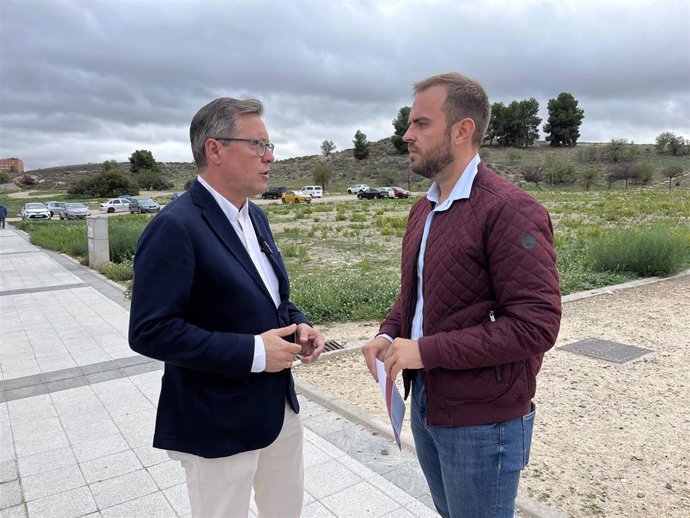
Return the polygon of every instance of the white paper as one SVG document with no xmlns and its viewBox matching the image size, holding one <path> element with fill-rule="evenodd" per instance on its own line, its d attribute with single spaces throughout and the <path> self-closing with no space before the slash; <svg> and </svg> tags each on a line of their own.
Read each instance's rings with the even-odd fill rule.
<svg viewBox="0 0 690 518">
<path fill-rule="evenodd" d="M 405 413 L 405 407 L 403 399 L 398 389 L 393 380 L 389 380 L 386 374 L 384 363 L 377 359 L 376 362 L 377 374 L 381 391 L 384 399 L 391 424 L 398 447 L 401 449 L 401 435 L 402 425 Z"/>
</svg>

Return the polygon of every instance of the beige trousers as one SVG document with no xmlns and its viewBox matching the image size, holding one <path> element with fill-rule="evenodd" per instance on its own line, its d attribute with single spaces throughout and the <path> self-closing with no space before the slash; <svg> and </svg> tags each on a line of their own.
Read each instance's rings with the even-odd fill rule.
<svg viewBox="0 0 690 518">
<path fill-rule="evenodd" d="M 193 518 L 247 518 L 249 511 L 251 490 L 253 486 L 259 518 L 299 518 L 302 509 L 304 472 L 303 467 L 303 430 L 300 417 L 286 404 L 284 423 L 280 433 L 276 440 L 266 448 L 244 452 L 223 458 L 207 459 L 183 452 L 167 451 L 170 458 L 180 461 L 186 472 L 186 480 Z"/>
</svg>

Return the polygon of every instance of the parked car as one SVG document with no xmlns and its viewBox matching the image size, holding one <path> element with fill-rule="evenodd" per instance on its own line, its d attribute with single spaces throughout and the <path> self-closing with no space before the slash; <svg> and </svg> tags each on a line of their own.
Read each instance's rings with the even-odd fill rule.
<svg viewBox="0 0 690 518">
<path fill-rule="evenodd" d="M 323 195 L 323 190 L 321 186 L 315 185 L 310 185 L 302 187 L 299 192 L 310 195 L 313 198 L 321 198 Z"/>
<path fill-rule="evenodd" d="M 129 206 L 130 204 L 128 200 L 124 198 L 114 198 L 100 204 L 100 211 L 109 213 L 120 212 L 125 212 L 129 210 Z"/>
<path fill-rule="evenodd" d="M 394 198 L 395 196 L 395 194 L 392 188 L 390 187 L 379 187 L 378 189 L 386 194 L 386 197 L 390 198 Z"/>
<path fill-rule="evenodd" d="M 370 187 L 366 184 L 356 184 L 349 187 L 348 186 L 347 193 L 350 194 L 356 194 L 366 190 Z"/>
<path fill-rule="evenodd" d="M 26 220 L 45 219 L 49 220 L 52 217 L 50 211 L 44 203 L 26 203 L 23 207 L 21 211 L 22 220 Z"/>
<path fill-rule="evenodd" d="M 135 199 L 134 196 L 128 194 L 124 194 L 119 196 L 120 199 L 124 199 L 130 202 Z"/>
<path fill-rule="evenodd" d="M 174 201 L 182 195 L 185 193 L 183 192 L 173 192 L 171 196 L 171 201 Z"/>
<path fill-rule="evenodd" d="M 47 207 L 50 212 L 51 217 L 57 215 L 59 215 L 63 210 L 64 212 L 65 204 L 66 203 L 62 202 L 50 201 L 45 203 L 46 209 Z"/>
<path fill-rule="evenodd" d="M 287 191 L 286 187 L 270 187 L 261 195 L 262 199 L 281 199 L 282 195 Z"/>
<path fill-rule="evenodd" d="M 67 203 L 64 209 L 60 214 L 60 219 L 74 220 L 79 219 L 85 219 L 86 217 L 91 215 L 91 211 L 89 209 L 85 204 L 81 203 Z"/>
<path fill-rule="evenodd" d="M 403 189 L 399 187 L 392 187 L 394 194 L 396 198 L 409 198 L 411 194 L 410 191 Z"/>
<path fill-rule="evenodd" d="M 281 198 L 282 203 L 311 203 L 312 200 L 310 195 L 298 192 L 290 191 L 286 191 Z"/>
<path fill-rule="evenodd" d="M 138 213 L 156 213 L 160 211 L 161 207 L 159 203 L 150 198 L 143 198 L 139 199 L 135 198 L 130 202 L 129 206 L 129 210 L 131 214 Z"/>
<path fill-rule="evenodd" d="M 388 193 L 379 189 L 375 188 L 369 188 L 364 191 L 357 193 L 357 199 L 382 199 L 388 197 Z"/>
</svg>

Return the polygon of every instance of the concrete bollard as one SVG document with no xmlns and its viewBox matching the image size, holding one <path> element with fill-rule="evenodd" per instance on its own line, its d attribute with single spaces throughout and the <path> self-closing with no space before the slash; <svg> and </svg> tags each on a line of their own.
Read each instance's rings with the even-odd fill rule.
<svg viewBox="0 0 690 518">
<path fill-rule="evenodd" d="M 105 216 L 87 216 L 87 236 L 88 242 L 89 268 L 97 269 L 104 264 L 110 261 L 109 250 L 108 221 Z"/>
</svg>

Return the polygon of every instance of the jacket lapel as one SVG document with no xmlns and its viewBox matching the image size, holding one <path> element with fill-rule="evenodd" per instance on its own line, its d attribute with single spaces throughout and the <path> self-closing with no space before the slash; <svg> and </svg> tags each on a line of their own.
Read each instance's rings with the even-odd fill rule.
<svg viewBox="0 0 690 518">
<path fill-rule="evenodd" d="M 272 237 L 270 230 L 262 219 L 256 214 L 257 208 L 254 204 L 249 203 L 249 214 L 256 234 L 261 246 L 261 240 L 263 239 L 267 246 L 271 249 L 271 254 L 266 254 L 279 282 L 279 290 L 280 300 L 285 302 L 289 297 L 289 284 L 287 272 L 283 263 L 279 258 L 278 250 Z"/>
<path fill-rule="evenodd" d="M 243 244 L 229 221 L 209 192 L 196 180 L 189 189 L 195 204 L 200 208 L 202 217 L 213 232 L 257 285 L 271 301 L 273 301 L 266 287 Z"/>
</svg>

